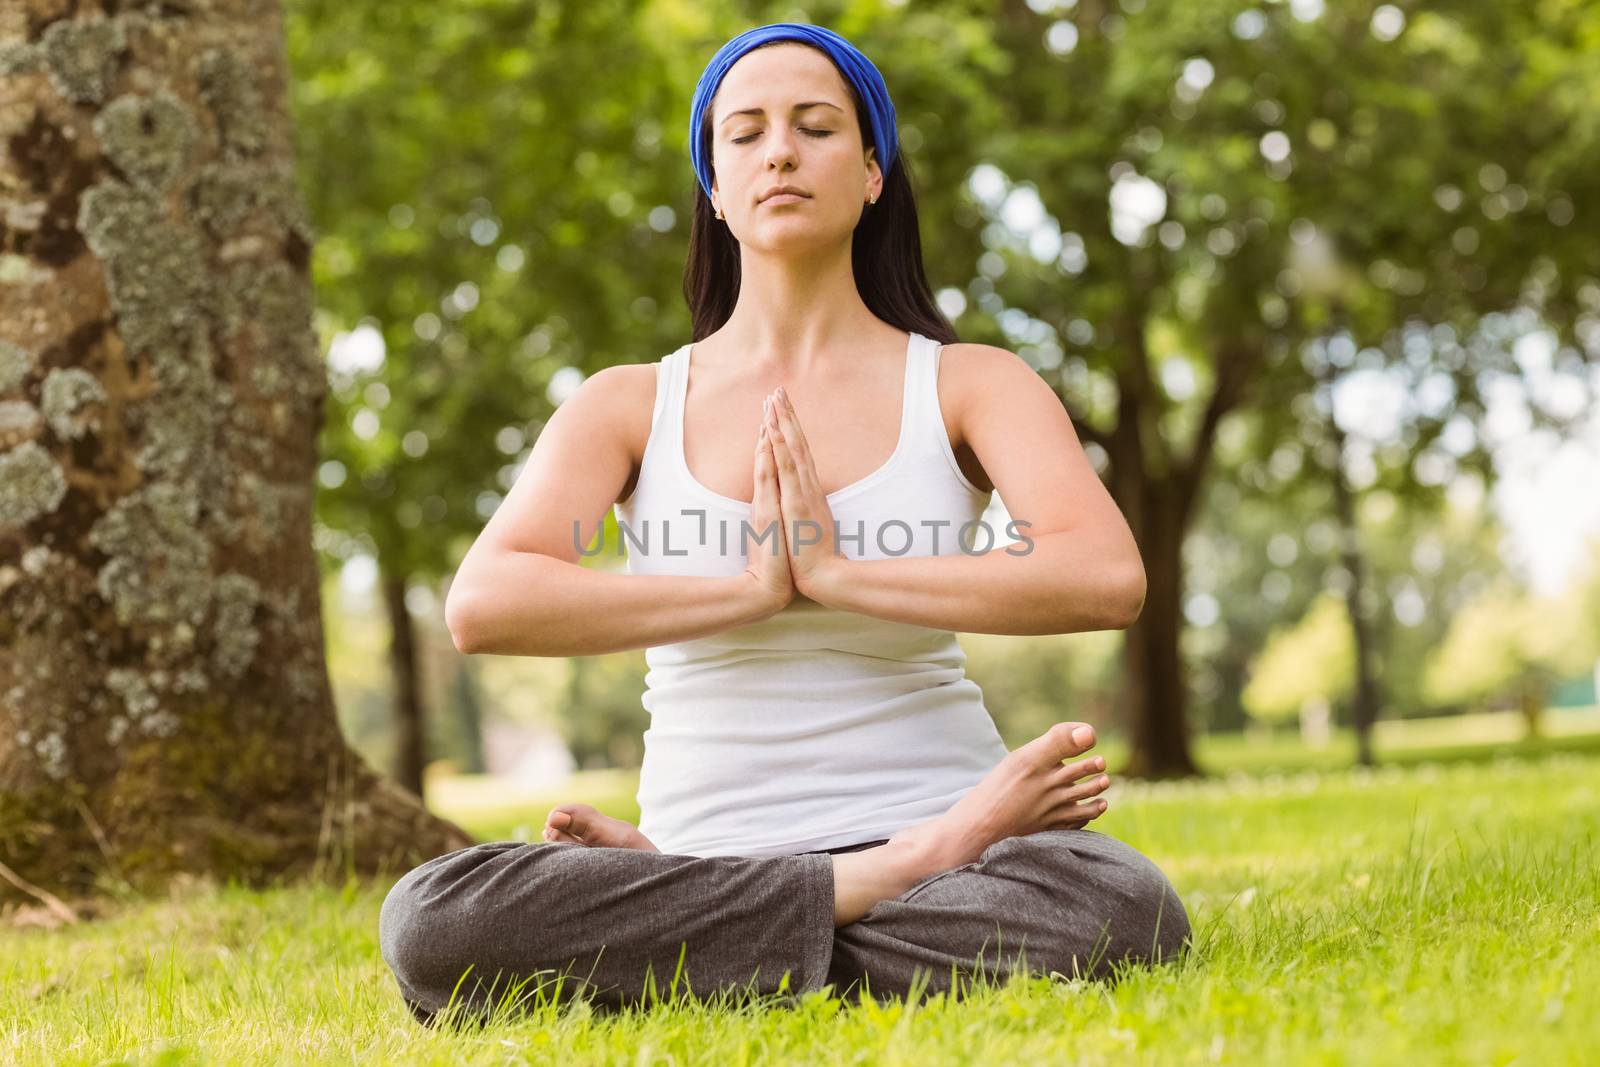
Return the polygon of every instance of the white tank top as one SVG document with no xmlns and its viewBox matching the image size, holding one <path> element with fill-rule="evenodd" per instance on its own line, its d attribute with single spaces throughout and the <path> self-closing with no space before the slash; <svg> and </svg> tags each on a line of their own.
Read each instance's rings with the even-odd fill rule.
<svg viewBox="0 0 1600 1067">
<path fill-rule="evenodd" d="M 876 840 L 947 811 L 1008 753 L 975 683 L 964 675 L 965 656 L 954 633 L 825 607 L 798 599 L 772 617 L 697 639 L 647 648 L 644 705 L 650 716 L 639 783 L 640 829 L 662 852 L 692 855 L 784 855 Z M 977 489 L 958 468 L 938 406 L 937 375 L 941 344 L 914 332 L 909 338 L 898 444 L 881 468 L 828 496 L 845 556 L 868 559 L 984 551 L 1006 541 L 979 521 L 991 494 Z M 635 489 L 615 507 L 630 574 L 729 576 L 745 569 L 749 551 L 772 551 L 772 541 L 740 540 L 751 505 L 712 491 L 691 476 L 682 444 L 690 344 L 659 360 L 651 429 Z"/>
</svg>

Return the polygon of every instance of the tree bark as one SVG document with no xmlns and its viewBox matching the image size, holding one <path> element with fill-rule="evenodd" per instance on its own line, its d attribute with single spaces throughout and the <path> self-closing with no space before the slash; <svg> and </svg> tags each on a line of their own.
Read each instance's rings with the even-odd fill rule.
<svg viewBox="0 0 1600 1067">
<path fill-rule="evenodd" d="M 415 641 L 415 628 L 406 604 L 407 576 L 382 565 L 381 583 L 391 630 L 390 662 L 394 696 L 395 726 L 397 733 L 395 780 L 418 796 L 424 797 L 423 769 L 425 762 L 424 718 Z"/>
<path fill-rule="evenodd" d="M 454 702 L 460 721 L 463 769 L 468 774 L 484 774 L 487 770 L 484 748 L 482 700 L 475 677 L 475 667 L 469 657 L 461 657 L 453 678 Z"/>
<path fill-rule="evenodd" d="M 367 873 L 396 870 L 473 841 L 463 829 L 427 813 L 416 797 L 385 781 L 348 748 L 337 726 L 325 661 L 317 565 L 311 542 L 313 475 L 327 383 L 312 325 L 308 266 L 313 238 L 294 179 L 280 7 L 273 3 L 197 9 L 158 6 L 111 16 L 60 17 L 70 6 L 35 4 L 0 24 L 0 180 L 9 200 L 0 228 L 8 284 L 0 287 L 0 861 L 32 884 L 63 894 L 91 893 L 105 877 L 153 890 L 179 871 L 265 882 L 330 869 Z"/>
<path fill-rule="evenodd" d="M 1182 583 L 1181 550 L 1186 530 L 1173 505 L 1158 505 L 1143 510 L 1134 532 L 1141 549 L 1147 580 L 1146 600 L 1138 620 L 1127 630 L 1123 648 L 1124 674 L 1131 711 L 1129 755 L 1121 773 L 1139 778 L 1169 778 L 1198 774 L 1190 749 L 1187 722 L 1187 691 L 1181 653 Z"/>
<path fill-rule="evenodd" d="M 1524 721 L 1526 740 L 1536 740 L 1542 737 L 1541 719 L 1548 697 L 1548 679 L 1537 673 L 1531 672 L 1524 675 L 1519 684 L 1518 705 Z"/>
<path fill-rule="evenodd" d="M 1363 559 L 1354 496 L 1343 467 L 1346 435 L 1333 416 L 1331 396 L 1337 373 L 1330 365 L 1324 373 L 1324 382 L 1330 397 L 1326 426 L 1332 443 L 1330 474 L 1341 541 L 1341 562 L 1350 577 L 1345 599 L 1353 638 L 1355 683 L 1352 723 L 1357 742 L 1357 759 L 1361 765 L 1371 767 L 1375 761 L 1372 738 L 1379 702 L 1374 667 L 1375 648 L 1365 610 L 1363 592 L 1365 584 Z"/>
<path fill-rule="evenodd" d="M 1187 719 L 1187 689 L 1181 654 L 1183 573 L 1182 548 L 1212 453 L 1216 430 L 1225 414 L 1237 404 L 1255 352 L 1240 347 L 1220 354 L 1216 380 L 1190 451 L 1180 458 L 1165 442 L 1156 424 L 1159 401 L 1143 342 L 1143 319 L 1136 309 L 1120 325 L 1117 337 L 1128 353 L 1118 375 L 1118 414 L 1115 426 L 1102 438 L 1110 460 L 1109 489 L 1135 537 L 1146 573 L 1146 596 L 1140 616 L 1125 634 L 1123 658 L 1130 746 L 1122 774 L 1143 778 L 1174 778 L 1200 773 L 1191 751 Z"/>
<path fill-rule="evenodd" d="M 1372 736 L 1378 712 L 1378 697 L 1373 662 L 1373 643 L 1363 604 L 1364 568 L 1351 492 L 1341 466 L 1333 471 L 1336 504 L 1342 541 L 1342 563 L 1350 577 L 1346 598 L 1353 640 L 1356 679 L 1352 719 L 1357 741 L 1358 763 L 1371 767 L 1374 763 Z"/>
</svg>

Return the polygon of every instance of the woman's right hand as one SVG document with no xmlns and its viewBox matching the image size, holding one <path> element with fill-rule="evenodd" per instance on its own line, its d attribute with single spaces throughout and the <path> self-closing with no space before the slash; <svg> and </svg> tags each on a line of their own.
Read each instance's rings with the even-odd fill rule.
<svg viewBox="0 0 1600 1067">
<path fill-rule="evenodd" d="M 764 604 L 774 614 L 792 601 L 796 594 L 778 495 L 779 487 L 776 463 L 764 419 L 757 440 L 754 458 L 754 491 L 748 532 L 741 529 L 742 544 L 748 549 L 748 564 L 745 571 L 756 583 Z M 765 540 L 758 542 L 757 537 L 763 535 Z"/>
</svg>

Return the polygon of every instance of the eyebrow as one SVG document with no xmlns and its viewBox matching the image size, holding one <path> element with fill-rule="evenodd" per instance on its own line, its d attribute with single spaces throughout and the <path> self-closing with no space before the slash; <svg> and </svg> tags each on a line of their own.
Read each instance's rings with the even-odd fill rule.
<svg viewBox="0 0 1600 1067">
<path fill-rule="evenodd" d="M 842 112 L 843 109 L 828 101 L 814 101 L 796 104 L 791 110 L 797 112 L 819 106 L 826 106 Z M 764 109 L 757 107 L 730 112 L 719 124 L 725 124 L 728 120 L 740 115 L 765 115 Z"/>
</svg>

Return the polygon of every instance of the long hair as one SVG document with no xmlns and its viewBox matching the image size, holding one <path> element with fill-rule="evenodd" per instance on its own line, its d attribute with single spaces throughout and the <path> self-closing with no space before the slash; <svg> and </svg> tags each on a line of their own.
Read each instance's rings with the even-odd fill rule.
<svg viewBox="0 0 1600 1067">
<path fill-rule="evenodd" d="M 867 207 L 853 235 L 852 260 L 854 280 L 864 302 L 877 317 L 903 330 L 920 333 L 942 343 L 957 343 L 956 331 L 937 306 L 925 275 L 909 159 L 902 143 L 876 203 Z M 715 218 L 713 204 L 697 180 L 689 246 L 682 287 L 692 315 L 692 341 L 699 341 L 719 329 L 731 316 L 740 290 L 740 246 L 725 223 Z M 848 79 L 843 80 L 855 107 L 864 150 L 871 145 L 871 122 L 865 106 Z M 711 159 L 711 103 L 707 105 L 698 130 L 705 159 Z"/>
</svg>

